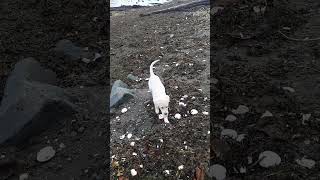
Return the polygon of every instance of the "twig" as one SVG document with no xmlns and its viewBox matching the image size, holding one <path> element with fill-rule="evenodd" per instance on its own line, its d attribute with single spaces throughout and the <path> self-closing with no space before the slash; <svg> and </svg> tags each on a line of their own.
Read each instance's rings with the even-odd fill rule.
<svg viewBox="0 0 320 180">
<path fill-rule="evenodd" d="M 320 38 L 315 38 L 311 39 L 307 38 L 303 39 L 298 39 L 289 37 L 283 33 L 279 30 L 278 32 L 284 37 L 289 40 L 296 41 L 305 41 L 303 42 L 311 41 L 315 41 L 320 40 Z"/>
</svg>

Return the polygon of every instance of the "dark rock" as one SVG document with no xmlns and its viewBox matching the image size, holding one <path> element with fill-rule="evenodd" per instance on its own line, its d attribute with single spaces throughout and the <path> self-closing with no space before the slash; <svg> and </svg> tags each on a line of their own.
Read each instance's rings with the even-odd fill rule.
<svg viewBox="0 0 320 180">
<path fill-rule="evenodd" d="M 128 74 L 127 78 L 130 80 L 135 81 L 139 81 L 139 78 L 138 77 L 131 74 Z"/>
<path fill-rule="evenodd" d="M 68 97 L 64 90 L 54 85 L 56 84 L 56 77 L 54 73 L 41 67 L 39 63 L 32 58 L 27 58 L 17 63 L 13 71 L 7 81 L 0 109 L 0 144 L 5 142 L 12 143 L 19 143 L 31 136 L 39 133 L 47 127 L 51 123 L 56 121 L 61 118 L 72 114 L 75 110 L 74 105 L 70 102 Z"/>
<path fill-rule="evenodd" d="M 76 46 L 69 40 L 64 39 L 62 40 L 61 40 L 57 43 L 55 49 L 54 47 L 54 51 L 60 55 L 66 56 L 66 57 L 71 59 L 72 60 L 77 60 L 81 59 L 83 62 L 88 63 L 97 59 L 101 57 L 101 55 L 97 53 L 95 53 L 88 51 L 88 49 Z"/>
<path fill-rule="evenodd" d="M 118 106 L 121 104 L 122 104 L 131 98 L 135 97 L 134 96 L 134 90 L 128 89 L 128 88 L 127 84 L 126 84 L 120 80 L 116 80 L 113 85 L 111 90 L 110 101 L 110 108 L 113 108 Z"/>
</svg>

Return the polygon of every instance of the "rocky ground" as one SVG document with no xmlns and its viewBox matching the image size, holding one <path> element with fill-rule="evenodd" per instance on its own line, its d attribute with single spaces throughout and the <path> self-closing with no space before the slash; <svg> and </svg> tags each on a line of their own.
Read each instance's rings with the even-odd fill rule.
<svg viewBox="0 0 320 180">
<path fill-rule="evenodd" d="M 40 107 L 50 107 L 46 109 L 41 109 L 40 112 L 53 112 L 48 118 L 56 117 L 52 125 L 31 123 L 32 131 L 36 131 L 46 126 L 46 130 L 39 135 L 23 142 L 18 146 L 0 146 L 0 179 L 18 179 L 22 173 L 22 178 L 27 176 L 32 180 L 41 179 L 102 179 L 108 176 L 109 163 L 105 162 L 108 158 L 108 147 L 106 147 L 109 138 L 108 121 L 106 110 L 108 103 L 108 78 L 109 74 L 108 67 L 108 28 L 106 20 L 108 16 L 106 9 L 107 5 L 105 1 L 67 0 L 57 2 L 49 1 L 9 1 L 5 0 L 0 2 L 0 99 L 6 99 L 3 95 L 6 83 L 17 62 L 28 57 L 33 57 L 42 67 L 51 70 L 57 78 L 47 78 L 47 74 L 37 74 L 24 82 L 34 88 L 38 86 L 43 87 L 50 87 L 34 81 L 36 79 L 56 79 L 55 85 L 73 97 L 72 103 L 76 106 L 77 113 L 72 116 L 57 116 L 55 109 L 61 105 L 53 106 L 32 106 L 38 99 L 49 97 L 46 90 L 37 95 L 32 91 L 17 91 L 13 93 L 25 92 L 32 95 L 29 102 L 23 101 L 22 111 L 34 112 Z M 84 59 L 72 58 L 68 56 L 60 56 L 52 49 L 61 39 L 68 39 L 77 46 L 99 53 L 102 57 L 94 62 L 86 63 Z M 49 162 L 39 162 L 37 158 L 41 149 L 50 145 L 54 151 L 48 147 L 41 152 L 51 158 Z M 20 68 L 16 74 L 33 74 L 33 71 L 27 68 Z M 1 112 L 1 127 L 8 117 L 2 115 L 6 112 Z M 32 65 L 34 71 L 38 71 L 37 66 Z M 58 102 L 58 99 L 54 98 L 50 102 Z M 22 89 L 30 86 L 18 86 Z M 50 93 L 56 93 L 56 87 Z M 38 120 L 42 118 L 36 117 L 32 120 Z M 10 97 L 15 96 L 9 91 Z M 22 79 L 26 77 L 17 76 Z"/>
<path fill-rule="evenodd" d="M 211 51 L 212 98 L 211 113 L 212 137 L 211 150 L 213 154 L 212 164 L 218 163 L 226 167 L 228 179 L 319 179 L 319 133 L 320 117 L 319 110 L 320 106 L 319 85 L 319 49 L 319 5 L 319 1 L 302 1 L 298 0 L 288 1 L 258 1 L 254 2 L 243 0 L 231 2 L 228 6 L 218 2 L 212 11 L 213 15 L 211 19 Z M 271 151 L 277 154 L 274 158 L 269 158 L 272 165 L 268 168 L 260 167 L 266 165 L 264 160 L 259 159 L 259 154 L 265 151 Z M 239 142 L 235 131 L 239 135 L 244 135 L 244 139 Z M 221 132 L 231 138 L 221 138 Z M 241 105 L 239 111 L 233 111 Z"/>
<path fill-rule="evenodd" d="M 30 139 L 18 146 L 0 146 L 0 179 L 18 179 L 27 176 L 31 179 L 104 179 L 109 177 L 109 157 L 113 160 L 111 164 L 111 178 L 116 179 L 192 179 L 196 173 L 197 180 L 204 174 L 199 168 L 207 168 L 209 160 L 213 165 L 206 174 L 218 176 L 216 170 L 220 170 L 220 177 L 224 177 L 223 168 L 228 179 L 319 179 L 320 148 L 319 143 L 320 114 L 319 107 L 319 80 L 320 76 L 319 53 L 319 2 L 315 0 L 306 1 L 300 0 L 285 1 L 279 0 L 256 1 L 240 0 L 215 1 L 209 16 L 209 7 L 197 7 L 183 11 L 166 13 L 142 17 L 138 14 L 189 1 L 175 1 L 166 5 L 146 8 L 140 8 L 123 11 L 111 11 L 110 81 L 112 85 L 117 80 L 122 80 L 132 89 L 136 90 L 136 97 L 114 109 L 109 120 L 107 110 L 109 94 L 108 80 L 109 74 L 107 23 L 108 16 L 105 1 L 65 0 L 58 3 L 50 1 L 15 1 L 2 0 L 0 4 L 0 100 L 6 99 L 4 95 L 6 82 L 18 61 L 27 57 L 32 57 L 44 67 L 55 73 L 57 81 L 54 86 L 62 89 L 70 96 L 76 112 L 72 117 L 60 117 L 41 134 Z M 162 79 L 171 98 L 170 109 L 170 125 L 164 123 L 155 115 L 150 96 L 147 90 L 147 81 L 150 63 L 157 58 L 162 60 L 156 64 L 155 71 Z M 73 43 L 71 56 L 58 54 L 52 49 L 61 39 L 68 39 Z M 32 75 L 30 79 L 26 78 L 23 82 L 33 86 L 41 77 Z M 99 53 L 103 57 L 88 63 L 93 57 L 87 57 L 87 51 Z M 69 50 L 66 46 L 62 46 L 62 54 L 68 54 Z M 198 110 L 198 114 L 190 113 L 192 109 Z M 111 140 L 110 155 L 107 143 Z M 34 122 L 30 127 L 40 127 Z M 175 114 L 180 114 L 181 118 L 175 118 Z M 212 155 L 209 159 L 209 148 Z M 31 98 L 31 104 L 36 101 Z"/>
<path fill-rule="evenodd" d="M 112 180 L 123 176 L 132 179 L 192 179 L 196 168 L 202 166 L 207 167 L 209 160 L 209 130 L 210 90 L 209 77 L 210 73 L 209 60 L 209 7 L 199 7 L 180 12 L 166 13 L 142 17 L 138 14 L 174 5 L 180 2 L 174 2 L 158 7 L 136 9 L 128 11 L 112 11 L 111 22 L 111 70 L 111 83 L 118 79 L 127 83 L 131 89 L 136 89 L 136 97 L 116 109 L 111 117 L 111 138 Z M 171 98 L 169 120 L 172 124 L 166 124 L 155 115 L 152 100 L 148 89 L 149 65 L 156 59 L 162 60 L 155 65 L 155 73 L 160 76 L 164 83 L 167 92 Z M 136 77 L 137 81 L 131 80 L 126 77 L 130 74 Z M 190 114 L 193 109 L 199 112 L 196 114 Z M 132 176 L 132 172 L 137 172 L 137 176 Z M 124 108 L 128 110 L 125 113 L 121 112 Z M 182 117 L 174 118 L 177 113 Z"/>
</svg>

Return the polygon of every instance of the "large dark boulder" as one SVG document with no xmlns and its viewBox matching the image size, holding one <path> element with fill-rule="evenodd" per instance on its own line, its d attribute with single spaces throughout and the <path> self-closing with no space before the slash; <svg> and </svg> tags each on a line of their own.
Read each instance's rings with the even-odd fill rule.
<svg viewBox="0 0 320 180">
<path fill-rule="evenodd" d="M 40 66 L 40 64 L 32 58 L 29 58 L 22 60 L 16 64 L 14 69 L 7 81 L 3 97 L 0 108 L 0 144 L 7 142 L 10 143 L 19 143 L 31 136 L 39 133 L 48 127 L 52 123 L 75 112 L 75 107 L 70 101 L 64 90 L 56 86 L 55 87 L 57 81 L 55 73 Z"/>
</svg>

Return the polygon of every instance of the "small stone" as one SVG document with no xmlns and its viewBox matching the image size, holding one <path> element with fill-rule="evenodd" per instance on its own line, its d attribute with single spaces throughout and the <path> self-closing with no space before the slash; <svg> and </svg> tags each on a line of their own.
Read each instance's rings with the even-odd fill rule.
<svg viewBox="0 0 320 180">
<path fill-rule="evenodd" d="M 174 37 L 174 34 L 170 34 L 169 36 L 170 38 Z"/>
<path fill-rule="evenodd" d="M 246 168 L 244 167 L 240 167 L 240 173 L 243 173 L 241 174 L 246 173 Z"/>
<path fill-rule="evenodd" d="M 48 146 L 40 150 L 37 154 L 37 161 L 41 162 L 45 162 L 50 160 L 50 159 L 54 157 L 56 152 L 55 151 L 53 148 L 54 147 Z"/>
<path fill-rule="evenodd" d="M 137 156 L 137 153 L 133 152 L 132 154 L 133 156 Z"/>
<path fill-rule="evenodd" d="M 227 121 L 232 122 L 236 120 L 237 118 L 237 117 L 231 114 L 229 115 L 224 119 Z"/>
<path fill-rule="evenodd" d="M 141 165 L 139 165 L 140 168 L 144 168 L 143 167 L 142 163 Z"/>
<path fill-rule="evenodd" d="M 234 139 L 238 138 L 236 137 L 238 136 L 236 131 L 232 129 L 224 129 L 221 131 L 221 135 L 222 139 L 224 137 L 229 137 Z"/>
<path fill-rule="evenodd" d="M 307 159 L 303 157 L 302 159 L 297 159 L 296 162 L 298 164 L 301 166 L 305 167 L 309 169 L 311 169 L 315 166 L 316 162 L 315 161 L 311 159 Z"/>
<path fill-rule="evenodd" d="M 29 174 L 28 173 L 24 173 L 19 176 L 19 180 L 27 180 L 29 178 Z"/>
<path fill-rule="evenodd" d="M 127 108 L 123 108 L 121 111 L 121 113 L 123 113 L 127 112 L 128 109 Z"/>
<path fill-rule="evenodd" d="M 231 111 L 235 114 L 244 114 L 248 112 L 249 112 L 249 108 L 248 107 L 243 105 L 239 105 L 237 109 Z"/>
<path fill-rule="evenodd" d="M 135 144 L 135 142 L 131 142 L 130 145 L 130 146 L 134 146 Z"/>
<path fill-rule="evenodd" d="M 165 172 L 165 174 L 169 175 L 170 173 L 170 171 L 168 170 L 163 171 Z"/>
<path fill-rule="evenodd" d="M 64 143 L 60 143 L 59 147 L 61 148 L 59 149 L 64 149 L 66 147 Z"/>
<path fill-rule="evenodd" d="M 252 164 L 253 160 L 251 156 L 249 156 L 247 157 L 248 163 L 248 164 Z"/>
<path fill-rule="evenodd" d="M 259 159 L 263 159 L 259 162 L 260 166 L 261 166 L 266 168 L 275 166 L 280 164 L 281 163 L 281 159 L 279 155 L 274 152 L 270 151 L 265 151 L 261 153 L 260 152 Z"/>
<path fill-rule="evenodd" d="M 120 138 L 121 140 L 125 138 L 125 135 L 121 135 Z"/>
<path fill-rule="evenodd" d="M 186 95 L 182 96 L 182 98 L 187 98 L 188 96 L 189 95 Z"/>
<path fill-rule="evenodd" d="M 305 125 L 305 122 L 309 120 L 311 116 L 311 114 L 303 114 L 302 117 L 302 124 Z"/>
<path fill-rule="evenodd" d="M 217 84 L 218 83 L 218 79 L 214 78 L 212 78 L 212 82 L 213 84 Z"/>
<path fill-rule="evenodd" d="M 236 139 L 236 141 L 240 142 L 245 138 L 246 134 L 242 134 L 238 135 L 238 137 Z"/>
<path fill-rule="evenodd" d="M 261 118 L 268 117 L 272 117 L 274 115 L 269 111 L 265 111 L 265 112 L 261 117 Z"/>
<path fill-rule="evenodd" d="M 78 130 L 79 133 L 83 133 L 85 129 L 84 127 L 80 127 Z"/>
<path fill-rule="evenodd" d="M 163 139 L 159 139 L 160 142 L 163 143 Z"/>
<path fill-rule="evenodd" d="M 198 114 L 198 111 L 195 109 L 193 109 L 189 112 L 193 115 Z"/>
<path fill-rule="evenodd" d="M 209 112 L 205 111 L 203 111 L 202 114 L 205 115 L 209 115 Z"/>
<path fill-rule="evenodd" d="M 136 176 L 137 175 L 137 171 L 135 169 L 131 169 L 131 171 L 130 171 L 132 176 Z"/>
<path fill-rule="evenodd" d="M 133 136 L 132 135 L 130 132 L 127 136 L 128 140 L 129 139 Z"/>
<path fill-rule="evenodd" d="M 183 167 L 185 166 L 181 165 L 179 167 L 178 165 L 178 170 L 181 170 L 185 168 Z"/>
<path fill-rule="evenodd" d="M 217 180 L 224 180 L 226 177 L 226 172 L 227 172 L 225 167 L 219 164 L 216 164 L 212 165 L 209 169 L 208 173 L 209 177 L 215 177 L 216 179 Z"/>
<path fill-rule="evenodd" d="M 181 114 L 177 113 L 177 115 L 176 113 L 174 117 L 177 119 L 181 119 Z"/>
<path fill-rule="evenodd" d="M 182 102 L 179 102 L 179 106 L 183 106 L 186 107 L 186 104 Z"/>
<path fill-rule="evenodd" d="M 292 87 L 282 87 L 282 89 L 288 91 L 292 93 L 296 92 L 295 91 Z"/>
</svg>

